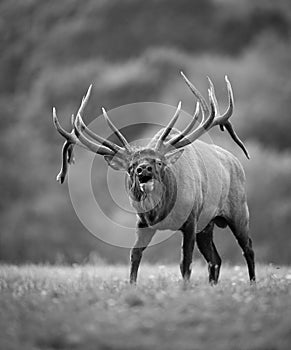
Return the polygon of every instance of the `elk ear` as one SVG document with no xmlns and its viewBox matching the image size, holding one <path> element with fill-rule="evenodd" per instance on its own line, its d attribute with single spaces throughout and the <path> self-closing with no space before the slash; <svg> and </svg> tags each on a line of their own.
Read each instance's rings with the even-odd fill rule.
<svg viewBox="0 0 291 350">
<path fill-rule="evenodd" d="M 184 151 L 184 149 L 180 149 L 165 155 L 166 161 L 167 159 L 168 164 L 174 164 L 180 157 Z"/>
<path fill-rule="evenodd" d="M 109 156 L 105 155 L 104 158 L 110 167 L 114 169 L 115 170 L 122 170 L 126 171 L 127 169 L 127 163 L 126 161 L 115 156 Z"/>
</svg>

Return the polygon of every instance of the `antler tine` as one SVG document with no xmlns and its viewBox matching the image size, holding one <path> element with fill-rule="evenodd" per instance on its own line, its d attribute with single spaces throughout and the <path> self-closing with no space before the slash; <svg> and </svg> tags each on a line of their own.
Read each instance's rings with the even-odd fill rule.
<svg viewBox="0 0 291 350">
<path fill-rule="evenodd" d="M 74 128 L 71 132 L 67 132 L 60 124 L 56 113 L 56 109 L 57 108 L 53 107 L 53 122 L 55 127 L 62 137 L 63 136 L 71 145 L 75 145 L 75 144 L 86 149 L 87 149 L 83 144 L 79 142 L 74 132 Z"/>
<path fill-rule="evenodd" d="M 62 184 L 64 182 L 68 169 L 68 164 L 72 164 L 74 161 L 73 150 L 73 146 L 76 144 L 81 147 L 87 148 L 79 142 L 73 131 L 70 133 L 63 129 L 59 122 L 56 111 L 55 106 L 53 109 L 53 122 L 57 130 L 66 140 L 63 145 L 62 150 L 62 162 L 61 169 L 59 173 L 56 178 L 56 180 Z"/>
<path fill-rule="evenodd" d="M 53 121 L 54 125 L 57 130 L 61 135 L 62 136 L 67 140 L 72 142 L 72 144 L 76 140 L 72 134 L 68 132 L 64 129 L 62 127 L 59 122 L 56 111 L 56 109 L 57 108 L 53 107 Z"/>
<path fill-rule="evenodd" d="M 228 94 L 228 107 L 226 111 L 223 115 L 220 114 L 217 100 L 215 92 L 214 85 L 210 78 L 208 76 L 209 87 L 208 91 L 210 104 L 210 111 L 209 115 L 204 122 L 204 118 L 197 128 L 189 134 L 187 135 L 184 134 L 184 137 L 180 134 L 173 139 L 168 142 L 168 146 L 174 144 L 176 148 L 180 148 L 185 146 L 193 142 L 198 138 L 204 133 L 214 126 L 219 125 L 221 129 L 226 128 L 232 138 L 244 152 L 247 158 L 249 158 L 249 155 L 243 143 L 235 132 L 233 127 L 230 122 L 229 119 L 233 113 L 234 105 L 234 100 L 232 87 L 230 82 L 227 76 L 225 76 Z M 206 109 L 205 106 L 208 106 L 205 100 L 199 92 L 194 86 L 186 77 L 181 71 L 181 74 L 189 88 L 198 99 L 201 104 L 203 113 Z"/>
<path fill-rule="evenodd" d="M 178 135 L 180 139 L 178 142 L 175 142 L 176 146 L 176 148 L 180 148 L 185 146 L 193 142 L 208 130 L 210 129 L 215 119 L 216 114 L 217 112 L 215 102 L 215 97 L 213 92 L 211 88 L 208 91 L 210 103 L 210 112 L 206 120 L 205 121 L 203 116 L 202 120 L 197 128 L 189 134 L 187 135 L 184 134 L 182 138 L 180 135 Z M 167 150 L 169 146 L 170 145 L 168 145 Z"/>
<path fill-rule="evenodd" d="M 79 125 L 81 130 L 82 131 L 86 131 L 84 132 L 94 140 L 102 144 L 110 149 L 115 152 L 119 152 L 123 150 L 122 148 L 110 141 L 96 134 L 86 126 L 80 114 L 78 114 Z"/>
<path fill-rule="evenodd" d="M 73 129 L 72 132 L 68 132 L 64 129 L 62 127 L 59 122 L 56 111 L 56 107 L 53 107 L 53 122 L 57 131 L 68 141 L 72 143 L 70 144 L 76 144 L 78 143 L 78 139 L 77 139 Z M 77 115 L 82 113 L 89 99 L 92 87 L 92 83 L 88 89 L 86 95 L 83 97 L 82 102 L 77 113 Z M 74 115 L 72 115 L 71 118 L 71 123 L 73 127 L 74 121 Z M 77 145 L 81 146 L 83 145 L 79 144 Z"/>
<path fill-rule="evenodd" d="M 88 102 L 91 93 L 92 83 L 88 89 L 86 94 L 83 98 L 75 119 L 74 120 L 74 132 L 77 138 L 82 144 L 86 146 L 86 148 L 97 154 L 104 155 L 114 155 L 118 152 L 120 148 L 109 141 L 108 141 L 94 133 L 86 126 L 82 119 L 82 113 Z M 97 141 L 101 143 L 106 143 L 106 146 L 99 145 L 93 142 L 87 138 L 82 134 L 83 130 L 90 136 Z"/>
<path fill-rule="evenodd" d="M 72 143 L 68 149 L 67 156 L 68 160 L 68 164 L 70 164 L 70 165 L 75 163 L 74 153 L 73 148 L 74 150 L 74 146 Z M 74 117 L 75 118 L 73 113 L 71 116 L 71 124 L 73 130 Z"/>
<path fill-rule="evenodd" d="M 75 163 L 74 153 L 73 150 L 74 146 L 72 143 L 68 149 L 68 162 L 70 165 Z"/>
<path fill-rule="evenodd" d="M 75 117 L 73 113 L 71 116 L 71 124 L 72 128 L 73 128 Z"/>
<path fill-rule="evenodd" d="M 226 74 L 225 78 L 228 94 L 228 107 L 225 113 L 221 116 L 217 117 L 214 124 L 216 125 L 220 125 L 221 128 L 225 127 L 234 141 L 241 148 L 248 159 L 250 159 L 249 153 L 241 140 L 236 133 L 231 123 L 228 119 L 230 118 L 233 113 L 234 107 L 234 99 L 232 87 L 227 75 Z"/>
<path fill-rule="evenodd" d="M 215 92 L 214 84 L 213 83 L 209 76 L 207 76 L 208 84 L 209 82 L 210 89 L 213 99 L 214 104 L 217 112 L 217 115 L 220 115 L 218 103 Z"/>
<path fill-rule="evenodd" d="M 234 107 L 234 99 L 232 87 L 230 82 L 227 76 L 225 76 L 226 86 L 227 84 L 228 98 L 228 107 L 226 111 L 223 115 L 216 118 L 215 125 L 222 125 L 230 118 L 233 113 Z"/>
<path fill-rule="evenodd" d="M 92 88 L 92 84 L 91 83 L 87 91 L 85 96 L 83 96 L 81 104 L 77 113 L 77 116 L 82 114 L 87 104 L 90 97 Z"/>
<path fill-rule="evenodd" d="M 199 114 L 201 106 L 199 102 L 196 102 L 196 104 L 195 111 L 193 115 L 192 120 L 189 124 L 182 132 L 182 134 L 186 135 L 187 133 L 191 131 L 198 120 L 199 118 Z M 204 121 L 204 117 L 203 110 L 202 111 L 202 122 Z"/>
<path fill-rule="evenodd" d="M 123 150 L 123 149 L 117 145 L 110 141 L 96 134 L 87 127 L 84 122 L 82 118 L 82 113 L 85 107 L 86 106 L 90 96 L 92 87 L 92 83 L 88 89 L 87 93 L 86 94 L 82 99 L 82 101 L 79 109 L 77 113 L 77 117 L 74 121 L 74 129 L 76 133 L 76 130 L 78 134 L 77 138 L 78 137 L 82 143 L 85 142 L 86 146 L 95 152 L 98 149 L 102 152 L 106 152 L 106 148 L 105 148 L 101 151 L 103 149 L 100 146 L 93 143 L 83 135 L 79 135 L 84 131 L 94 140 L 102 144 L 106 147 L 110 149 L 115 153 L 124 151 Z M 78 128 L 76 128 L 76 121 L 78 118 Z"/>
<path fill-rule="evenodd" d="M 91 93 L 92 88 L 92 84 L 91 84 L 88 89 L 85 95 L 82 99 L 79 109 L 78 109 L 76 117 L 75 118 L 72 114 L 71 121 L 73 124 L 73 130 L 70 135 L 72 135 L 74 143 L 76 144 L 78 140 L 80 141 L 80 145 L 85 146 L 86 149 L 98 154 L 105 155 L 107 154 L 112 155 L 113 152 L 109 149 L 108 148 L 94 143 L 85 137 L 82 133 L 83 130 L 89 130 L 83 121 L 81 116 L 89 100 Z M 98 137 L 99 136 L 90 131 L 92 136 L 93 134 L 97 139 Z M 100 137 L 100 140 L 103 141 L 104 139 Z M 79 141 L 78 144 L 79 146 Z"/>
<path fill-rule="evenodd" d="M 214 86 L 214 85 L 209 76 L 207 76 L 210 87 L 213 93 L 215 105 L 216 105 L 217 113 L 219 115 L 220 115 L 218 103 L 216 97 Z M 224 131 L 224 127 L 221 123 L 220 127 L 221 131 Z"/>
<path fill-rule="evenodd" d="M 210 112 L 208 117 L 207 118 L 207 119 L 200 123 L 200 124 L 189 136 L 189 137 L 193 137 L 193 139 L 197 139 L 199 137 L 212 126 L 214 120 L 217 112 L 213 94 L 211 89 L 208 90 L 210 102 Z"/>
<path fill-rule="evenodd" d="M 192 143 L 193 142 L 211 128 L 211 126 L 215 118 L 215 115 L 216 111 L 215 106 L 212 95 L 210 90 L 209 89 L 210 105 L 210 111 L 209 115 L 206 120 L 200 122 L 199 126 L 193 131 L 188 135 L 184 136 L 180 141 L 176 143 L 176 148 L 180 148 Z"/>
<path fill-rule="evenodd" d="M 190 81 L 183 72 L 182 70 L 180 73 L 185 82 L 191 91 L 193 93 L 200 103 L 205 114 L 209 114 L 209 108 L 206 101 L 202 95 L 199 91 Z"/>
<path fill-rule="evenodd" d="M 165 143 L 165 146 L 173 146 L 177 143 L 182 139 L 187 136 L 187 135 L 192 129 L 198 120 L 200 108 L 200 105 L 198 101 L 196 104 L 195 112 L 191 121 L 185 129 L 177 135 Z M 203 118 L 202 123 L 204 120 Z"/>
<path fill-rule="evenodd" d="M 128 153 L 130 153 L 132 150 L 130 145 L 123 135 L 121 133 L 112 122 L 109 117 L 104 107 L 102 107 L 102 112 L 105 119 L 108 125 L 111 129 L 116 135 L 123 145 Z"/>
<path fill-rule="evenodd" d="M 158 150 L 162 147 L 164 141 L 171 131 L 176 122 L 179 117 L 181 109 L 181 101 L 179 101 L 179 102 L 174 115 L 167 125 L 164 129 L 162 133 L 157 141 L 155 149 Z"/>
<path fill-rule="evenodd" d="M 241 140 L 238 136 L 233 128 L 233 127 L 229 121 L 227 121 L 224 125 L 226 129 L 227 130 L 234 141 L 234 142 L 238 144 L 238 145 L 243 151 L 247 158 L 250 159 L 250 158 L 249 154 L 246 148 Z"/>
<path fill-rule="evenodd" d="M 103 155 L 109 155 L 114 156 L 117 152 L 122 151 L 121 154 L 125 151 L 117 145 L 99 136 L 94 133 L 89 129 L 87 127 L 83 121 L 81 115 L 88 102 L 92 89 L 92 85 L 90 85 L 85 95 L 82 99 L 82 101 L 77 113 L 76 118 L 73 114 L 71 117 L 72 132 L 67 132 L 60 124 L 57 115 L 55 106 L 53 109 L 53 122 L 56 129 L 66 140 L 62 148 L 62 164 L 61 169 L 57 177 L 57 181 L 63 183 L 67 173 L 68 169 L 68 164 L 74 163 L 73 149 L 74 145 L 77 145 L 95 153 Z M 97 141 L 104 144 L 106 146 L 99 145 L 94 143 L 85 137 L 82 133 L 84 131 L 91 137 Z"/>
<path fill-rule="evenodd" d="M 205 120 L 205 114 L 203 109 L 201 108 L 202 117 L 201 118 L 201 122 L 202 124 Z"/>
<path fill-rule="evenodd" d="M 62 148 L 62 162 L 61 169 L 57 176 L 56 177 L 56 181 L 62 184 L 64 182 L 68 169 L 69 157 L 72 161 L 72 153 L 69 153 L 69 149 L 73 148 L 72 147 L 72 145 L 69 141 L 65 141 Z"/>
<path fill-rule="evenodd" d="M 84 136 L 81 130 L 81 125 L 80 114 L 78 114 L 74 122 L 74 131 L 77 137 L 83 145 L 85 145 L 88 149 L 97 154 L 104 155 L 110 155 L 114 156 L 116 153 L 116 151 L 111 150 L 108 148 L 101 145 L 96 144 L 88 139 Z"/>
</svg>

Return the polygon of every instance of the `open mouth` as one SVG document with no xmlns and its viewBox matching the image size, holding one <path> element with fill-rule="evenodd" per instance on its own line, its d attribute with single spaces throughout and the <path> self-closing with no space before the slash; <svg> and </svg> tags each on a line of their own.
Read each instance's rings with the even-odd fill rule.
<svg viewBox="0 0 291 350">
<path fill-rule="evenodd" d="M 139 181 L 141 184 L 146 183 L 151 180 L 152 180 L 152 177 L 147 175 L 139 177 Z"/>
<path fill-rule="evenodd" d="M 145 193 L 149 193 L 153 191 L 154 189 L 154 181 L 152 177 L 153 176 L 144 175 L 146 176 L 143 176 L 139 177 L 139 184 L 141 191 Z"/>
</svg>

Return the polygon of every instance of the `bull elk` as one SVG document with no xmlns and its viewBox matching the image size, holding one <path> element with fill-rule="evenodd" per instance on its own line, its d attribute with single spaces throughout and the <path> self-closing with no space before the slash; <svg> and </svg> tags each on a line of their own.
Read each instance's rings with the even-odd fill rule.
<svg viewBox="0 0 291 350">
<path fill-rule="evenodd" d="M 146 147 L 135 147 L 130 144 L 112 122 L 104 108 L 102 108 L 103 115 L 108 125 L 118 138 L 122 147 L 96 134 L 85 125 L 82 115 L 92 90 L 90 86 L 75 117 L 71 117 L 72 131 L 67 133 L 59 124 L 55 108 L 53 108 L 53 122 L 58 132 L 66 139 L 62 151 L 62 168 L 56 179 L 63 184 L 69 164 L 73 162 L 73 146 L 77 145 L 102 156 L 113 169 L 127 171 L 127 187 L 131 203 L 137 213 L 137 238 L 131 253 L 130 283 L 135 283 L 143 252 L 150 242 L 157 230 L 180 230 L 182 234 L 182 248 L 180 268 L 183 279 L 190 279 L 192 258 L 195 240 L 200 251 L 208 263 L 209 281 L 212 285 L 218 282 L 221 260 L 213 241 L 213 233 L 214 225 L 224 228 L 229 226 L 242 250 L 247 264 L 250 281 L 255 281 L 254 253 L 249 235 L 249 215 L 245 187 L 245 176 L 242 166 L 236 157 L 224 149 L 197 139 L 218 124 L 222 130 L 226 129 L 232 138 L 241 148 L 249 159 L 247 150 L 235 132 L 229 120 L 233 112 L 234 103 L 232 87 L 227 77 L 225 77 L 228 94 L 228 106 L 224 114 L 220 114 L 213 83 L 209 78 L 209 103 L 181 71 L 182 77 L 197 100 L 195 113 L 188 126 L 181 132 L 174 128 L 181 109 L 181 102 L 179 103 L 175 113 L 168 125 L 157 133 Z M 194 127 L 201 113 L 201 120 L 195 129 Z"/>
</svg>

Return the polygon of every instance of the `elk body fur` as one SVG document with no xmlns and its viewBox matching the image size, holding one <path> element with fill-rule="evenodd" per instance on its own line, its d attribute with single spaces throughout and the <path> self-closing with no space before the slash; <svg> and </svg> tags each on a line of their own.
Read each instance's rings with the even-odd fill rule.
<svg viewBox="0 0 291 350">
<path fill-rule="evenodd" d="M 55 110 L 53 114 L 55 126 L 66 139 L 63 149 L 63 166 L 59 178 L 62 182 L 66 174 L 68 164 L 73 158 L 72 149 L 75 144 L 79 144 L 91 151 L 103 155 L 109 166 L 117 170 L 125 170 L 128 174 L 127 185 L 131 203 L 137 213 L 137 240 L 131 251 L 130 283 L 135 283 L 143 251 L 149 244 L 157 230 L 180 230 L 182 234 L 182 250 L 180 267 L 182 276 L 186 280 L 190 279 L 192 258 L 195 240 L 200 251 L 208 263 L 210 283 L 217 283 L 221 264 L 221 259 L 213 241 L 213 233 L 214 225 L 221 227 L 229 226 L 238 242 L 246 259 L 250 280 L 255 281 L 254 253 L 249 235 L 249 215 L 245 187 L 245 175 L 239 160 L 229 152 L 218 146 L 206 143 L 196 139 L 215 125 L 219 125 L 222 131 L 225 127 L 233 139 L 242 149 L 248 158 L 248 154 L 243 144 L 236 134 L 229 120 L 233 110 L 233 95 L 230 83 L 226 77 L 229 100 L 229 107 L 222 116 L 219 111 L 213 85 L 210 79 L 209 99 L 210 109 L 200 93 L 182 73 L 184 80 L 199 101 L 192 122 L 181 132 L 173 128 L 181 108 L 180 102 L 175 114 L 167 126 L 156 134 L 145 148 L 133 149 L 110 120 L 104 108 L 103 113 L 109 125 L 124 147 L 114 144 L 93 133 L 84 125 L 81 114 L 90 95 L 91 87 L 83 100 L 76 117 L 72 119 L 73 129 L 71 133 L 64 131 L 59 124 Z M 202 120 L 197 128 L 193 130 L 201 107 Z M 100 144 L 93 143 L 85 134 Z M 205 120 L 205 113 L 209 114 Z"/>
</svg>

